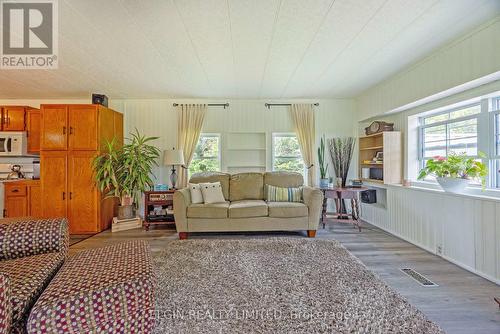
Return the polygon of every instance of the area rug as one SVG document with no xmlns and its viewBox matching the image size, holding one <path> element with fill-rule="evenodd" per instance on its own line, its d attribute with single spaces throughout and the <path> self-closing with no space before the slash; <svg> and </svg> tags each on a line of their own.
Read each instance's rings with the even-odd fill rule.
<svg viewBox="0 0 500 334">
<path fill-rule="evenodd" d="M 332 240 L 285 238 L 272 238 L 255 240 L 195 240 L 175 241 L 168 244 L 165 250 L 155 256 L 156 273 L 158 278 L 156 325 L 156 333 L 427 333 L 444 333 L 440 328 L 378 278 L 340 244 Z"/>
</svg>

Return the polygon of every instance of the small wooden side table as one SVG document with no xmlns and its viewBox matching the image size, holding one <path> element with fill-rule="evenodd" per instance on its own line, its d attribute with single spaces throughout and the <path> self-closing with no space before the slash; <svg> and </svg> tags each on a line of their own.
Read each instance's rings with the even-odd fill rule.
<svg viewBox="0 0 500 334">
<path fill-rule="evenodd" d="M 369 189 L 365 187 L 347 187 L 343 188 L 339 187 L 329 187 L 327 188 L 320 188 L 324 195 L 321 222 L 323 224 L 323 228 L 325 227 L 325 223 L 327 212 L 327 199 L 330 198 L 335 200 L 337 211 L 337 217 L 333 220 L 340 222 L 350 222 L 357 226 L 361 233 L 361 228 L 359 219 L 360 213 L 359 204 L 360 198 L 359 194 L 364 191 Z M 344 209 L 343 199 L 350 199 L 351 201 L 352 210 L 351 214 L 343 213 Z"/>
<path fill-rule="evenodd" d="M 154 226 L 169 225 L 175 224 L 175 221 L 173 213 L 173 197 L 175 190 L 169 190 L 167 191 L 148 191 L 144 192 L 144 219 L 143 226 L 145 230 L 149 230 L 150 226 Z"/>
</svg>

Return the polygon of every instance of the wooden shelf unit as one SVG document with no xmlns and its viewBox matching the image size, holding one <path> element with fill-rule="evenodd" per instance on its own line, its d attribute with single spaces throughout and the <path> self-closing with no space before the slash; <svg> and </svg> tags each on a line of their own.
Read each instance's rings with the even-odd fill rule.
<svg viewBox="0 0 500 334">
<path fill-rule="evenodd" d="M 388 132 L 383 132 L 367 136 L 359 137 L 359 175 L 362 180 L 366 182 L 371 182 L 387 184 L 400 184 L 402 181 L 402 145 L 401 132 L 397 131 L 392 131 Z M 377 169 L 382 169 L 382 179 L 362 178 L 362 168 Z M 365 163 L 363 161 L 372 160 L 378 152 L 383 152 L 383 163 Z"/>
</svg>

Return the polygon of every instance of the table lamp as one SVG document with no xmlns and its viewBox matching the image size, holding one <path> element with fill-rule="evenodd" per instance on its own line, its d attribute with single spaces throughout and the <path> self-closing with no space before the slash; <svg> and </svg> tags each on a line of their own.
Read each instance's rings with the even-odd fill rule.
<svg viewBox="0 0 500 334">
<path fill-rule="evenodd" d="M 172 166 L 172 172 L 170 176 L 170 179 L 172 186 L 173 189 L 176 189 L 177 176 L 175 166 L 180 165 L 180 166 L 184 165 L 184 159 L 183 150 L 180 150 L 172 149 L 170 150 L 165 150 L 164 153 L 164 161 L 163 161 L 165 166 Z"/>
</svg>

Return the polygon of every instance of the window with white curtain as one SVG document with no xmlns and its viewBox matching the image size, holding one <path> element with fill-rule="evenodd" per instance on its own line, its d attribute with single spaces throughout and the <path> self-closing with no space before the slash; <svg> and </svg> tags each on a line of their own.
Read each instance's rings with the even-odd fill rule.
<svg viewBox="0 0 500 334">
<path fill-rule="evenodd" d="M 220 171 L 221 167 L 221 163 L 220 134 L 201 134 L 194 153 L 193 158 L 189 167 L 189 175 L 200 172 L 211 171 Z"/>
<path fill-rule="evenodd" d="M 299 143 L 296 135 L 291 133 L 273 134 L 272 149 L 272 163 L 273 171 L 289 171 L 301 173 L 303 176 L 305 173 L 305 168 L 300 149 Z"/>
</svg>

